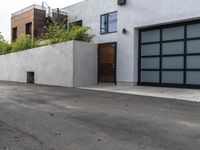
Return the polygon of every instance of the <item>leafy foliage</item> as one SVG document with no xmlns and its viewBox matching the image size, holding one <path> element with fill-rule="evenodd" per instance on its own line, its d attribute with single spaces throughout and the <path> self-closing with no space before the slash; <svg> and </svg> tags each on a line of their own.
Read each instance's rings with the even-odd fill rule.
<svg viewBox="0 0 200 150">
<path fill-rule="evenodd" d="M 91 28 L 89 27 L 82 26 L 82 27 L 74 25 L 70 28 L 69 33 L 68 41 L 69 40 L 76 40 L 89 42 L 93 39 L 94 35 L 91 35 L 87 33 Z"/>
<path fill-rule="evenodd" d="M 10 44 L 7 41 L 6 42 L 0 32 L 0 55 L 5 54 L 12 52 L 15 52 L 33 48 L 35 47 L 47 45 L 52 44 L 69 41 L 72 40 L 76 40 L 90 42 L 94 36 L 94 35 L 87 34 L 90 29 L 91 28 L 87 27 L 82 26 L 82 27 L 74 25 L 70 25 L 70 29 L 66 29 L 66 26 L 59 24 L 52 24 L 48 26 L 48 28 L 47 33 L 42 37 L 38 39 L 31 39 L 33 38 L 29 35 L 22 36 L 16 39 L 16 41 Z"/>
<path fill-rule="evenodd" d="M 47 33 L 41 38 L 45 40 L 45 38 L 48 42 L 48 44 L 53 44 L 61 42 L 67 41 L 67 36 L 68 38 L 67 31 L 63 26 L 62 26 L 55 24 L 53 24 L 49 26 L 47 30 Z"/>
<path fill-rule="evenodd" d="M 73 40 L 76 40 L 90 42 L 94 36 L 95 35 L 89 35 L 87 32 L 91 29 L 88 27 L 81 26 L 71 25 L 70 29 L 66 29 L 65 26 L 62 26 L 57 24 L 53 24 L 49 26 L 48 31 L 45 35 L 44 38 L 49 40 L 49 44 L 53 44 L 57 43 L 62 42 Z"/>
<path fill-rule="evenodd" d="M 30 35 L 24 35 L 26 36 L 22 36 L 16 39 L 16 41 L 12 43 L 11 50 L 13 52 L 24 50 L 36 47 L 35 42 L 36 41 L 32 41 L 32 39 Z"/>
<path fill-rule="evenodd" d="M 0 55 L 10 53 L 11 48 L 7 41 L 6 42 L 4 38 L 1 34 L 0 32 Z"/>
</svg>

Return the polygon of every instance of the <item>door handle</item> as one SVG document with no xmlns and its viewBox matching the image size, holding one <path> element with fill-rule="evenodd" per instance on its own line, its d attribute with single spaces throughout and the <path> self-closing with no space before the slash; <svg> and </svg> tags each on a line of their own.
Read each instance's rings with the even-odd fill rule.
<svg viewBox="0 0 200 150">
<path fill-rule="evenodd" d="M 112 68 L 115 68 L 115 64 L 112 64 Z"/>
</svg>

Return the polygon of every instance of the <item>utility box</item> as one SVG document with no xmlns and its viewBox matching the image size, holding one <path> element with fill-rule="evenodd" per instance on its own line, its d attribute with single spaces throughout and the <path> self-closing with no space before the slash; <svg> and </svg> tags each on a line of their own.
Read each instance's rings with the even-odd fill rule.
<svg viewBox="0 0 200 150">
<path fill-rule="evenodd" d="M 126 4 L 126 0 L 118 0 L 118 5 L 125 5 Z"/>
</svg>

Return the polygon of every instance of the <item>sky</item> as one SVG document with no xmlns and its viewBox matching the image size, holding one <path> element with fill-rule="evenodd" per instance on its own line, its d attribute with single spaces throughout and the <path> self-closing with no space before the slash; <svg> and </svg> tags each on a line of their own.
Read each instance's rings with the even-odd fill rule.
<svg viewBox="0 0 200 150">
<path fill-rule="evenodd" d="M 10 41 L 10 31 L 11 25 L 10 21 L 12 13 L 13 13 L 31 5 L 34 4 L 42 5 L 42 0 L 1 0 L 0 3 L 0 31 L 6 40 Z M 44 0 L 50 7 L 55 8 L 62 8 L 79 2 L 84 0 Z"/>
</svg>

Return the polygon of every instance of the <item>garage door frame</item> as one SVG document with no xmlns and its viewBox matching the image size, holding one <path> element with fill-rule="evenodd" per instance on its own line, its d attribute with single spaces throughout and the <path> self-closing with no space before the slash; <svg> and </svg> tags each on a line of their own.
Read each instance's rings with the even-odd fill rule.
<svg viewBox="0 0 200 150">
<path fill-rule="evenodd" d="M 190 56 L 200 56 L 200 51 L 197 53 L 188 54 L 187 51 L 187 42 L 189 41 L 200 40 L 200 35 L 199 37 L 189 38 L 187 36 L 187 31 L 188 25 L 200 24 L 200 20 L 194 20 L 192 21 L 187 21 L 179 23 L 175 23 L 171 24 L 156 26 L 147 28 L 139 29 L 139 43 L 138 62 L 138 85 L 158 86 L 167 87 L 172 87 L 191 88 L 200 88 L 200 85 L 191 84 L 187 84 L 187 71 L 193 72 L 198 71 L 200 72 L 200 68 L 191 69 L 187 69 L 187 57 Z M 160 61 L 159 62 L 159 69 L 142 69 L 141 66 L 141 59 L 145 57 L 141 55 L 141 46 L 147 44 L 159 44 L 160 46 L 160 54 L 158 55 L 151 55 L 150 57 L 158 57 Z M 180 27 L 178 26 L 183 26 L 184 28 L 184 39 L 177 39 L 173 40 L 165 41 L 162 40 L 163 34 L 163 29 L 165 29 L 175 27 Z M 162 61 L 163 57 L 172 57 L 179 56 L 183 57 L 184 61 L 183 62 L 184 64 L 183 69 L 163 69 L 162 66 Z M 162 75 L 163 71 L 183 71 L 183 84 L 166 83 L 162 83 Z M 179 54 L 163 55 L 163 43 L 172 42 L 178 42 L 180 41 L 184 42 L 184 52 L 183 54 Z M 160 30 L 160 41 L 154 42 L 152 42 L 142 43 L 141 37 L 142 39 L 142 32 L 148 31 L 152 31 L 154 30 Z M 159 71 L 159 81 L 158 83 L 148 82 L 142 82 L 141 79 L 141 72 L 143 71 Z M 146 56 L 147 59 L 148 57 L 149 56 Z"/>
</svg>

